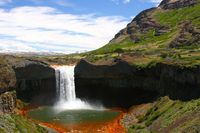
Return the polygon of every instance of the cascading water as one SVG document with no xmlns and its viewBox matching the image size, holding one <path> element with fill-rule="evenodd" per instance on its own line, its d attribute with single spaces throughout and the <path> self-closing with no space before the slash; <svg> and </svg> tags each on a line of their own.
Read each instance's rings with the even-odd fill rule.
<svg viewBox="0 0 200 133">
<path fill-rule="evenodd" d="M 76 99 L 75 89 L 74 80 L 74 66 L 63 66 L 65 67 L 60 67 L 57 69 L 56 70 L 56 84 L 57 94 L 59 98 L 59 100 L 64 101 L 75 101 Z"/>
<path fill-rule="evenodd" d="M 74 70 L 75 66 L 60 66 L 55 68 L 56 72 L 56 85 L 58 100 L 58 102 L 55 107 L 58 110 L 68 110 L 85 109 L 100 110 L 104 108 L 101 106 L 95 107 L 97 106 L 93 106 L 82 100 L 78 98 L 76 98 L 75 88 L 74 79 Z"/>
</svg>

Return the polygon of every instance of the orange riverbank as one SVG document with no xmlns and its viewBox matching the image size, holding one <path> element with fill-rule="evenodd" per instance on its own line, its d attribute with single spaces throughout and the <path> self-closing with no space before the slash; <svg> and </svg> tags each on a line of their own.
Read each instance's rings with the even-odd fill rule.
<svg viewBox="0 0 200 133">
<path fill-rule="evenodd" d="M 46 126 L 55 130 L 60 133 L 126 133 L 125 129 L 123 127 L 120 122 L 121 118 L 124 116 L 125 112 L 120 110 L 121 114 L 116 118 L 113 120 L 106 122 L 95 122 L 87 123 L 68 125 L 70 124 L 65 125 L 67 124 L 48 123 L 41 122 L 39 121 L 35 121 L 38 123 L 42 125 Z M 27 112 L 31 109 L 33 109 L 33 107 L 29 107 L 22 110 L 21 109 L 21 114 L 26 117 L 27 117 Z"/>
</svg>

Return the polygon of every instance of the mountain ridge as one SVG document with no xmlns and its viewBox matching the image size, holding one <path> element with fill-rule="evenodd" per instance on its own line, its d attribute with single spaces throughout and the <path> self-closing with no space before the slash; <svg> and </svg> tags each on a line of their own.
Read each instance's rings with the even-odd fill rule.
<svg viewBox="0 0 200 133">
<path fill-rule="evenodd" d="M 200 53 L 199 51 L 200 49 L 200 16 L 198 15 L 200 11 L 200 0 L 163 0 L 158 7 L 151 8 L 143 11 L 136 16 L 127 26 L 127 27 L 119 31 L 111 41 L 106 45 L 99 49 L 83 54 L 81 55 L 84 57 L 90 62 L 98 64 L 105 64 L 108 60 L 112 60 L 115 58 L 119 58 L 131 64 L 142 66 L 145 66 L 150 63 L 155 62 L 159 62 L 178 65 L 183 66 L 191 66 L 200 65 L 199 57 Z M 120 50 L 122 53 L 118 54 Z"/>
</svg>

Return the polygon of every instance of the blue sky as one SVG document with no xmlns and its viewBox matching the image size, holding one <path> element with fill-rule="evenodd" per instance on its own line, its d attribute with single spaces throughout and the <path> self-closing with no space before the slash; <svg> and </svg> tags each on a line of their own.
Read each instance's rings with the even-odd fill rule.
<svg viewBox="0 0 200 133">
<path fill-rule="evenodd" d="M 118 31 L 123 28 L 131 21 L 133 17 L 143 10 L 157 5 L 161 0 L 0 0 L 0 52 L 54 52 L 69 53 L 92 50 L 101 47 L 110 41 Z"/>
</svg>

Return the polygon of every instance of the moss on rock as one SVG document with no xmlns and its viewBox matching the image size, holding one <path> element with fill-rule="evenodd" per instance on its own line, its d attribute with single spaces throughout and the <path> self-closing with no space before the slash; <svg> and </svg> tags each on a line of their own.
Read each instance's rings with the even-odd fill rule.
<svg viewBox="0 0 200 133">
<path fill-rule="evenodd" d="M 44 128 L 23 117 L 19 115 L 14 115 L 4 114 L 6 115 L 1 115 L 0 118 L 0 132 L 3 133 L 47 133 L 48 131 Z"/>
<path fill-rule="evenodd" d="M 178 101 L 174 101 L 170 99 L 167 97 L 162 97 L 155 102 L 151 104 L 151 108 L 146 110 L 146 113 L 138 116 L 135 118 L 139 120 L 134 123 L 131 124 L 133 125 L 129 125 L 127 129 L 129 133 L 138 133 L 149 132 L 162 133 L 160 132 L 171 133 L 184 132 L 184 133 L 188 132 L 192 133 L 196 131 L 199 132 L 200 122 L 200 99 L 188 101 L 186 102 Z M 124 119 L 130 115 L 129 113 Z"/>
</svg>

